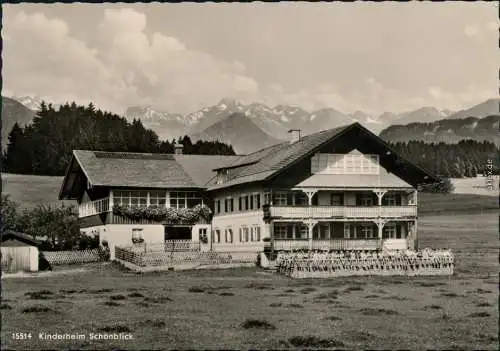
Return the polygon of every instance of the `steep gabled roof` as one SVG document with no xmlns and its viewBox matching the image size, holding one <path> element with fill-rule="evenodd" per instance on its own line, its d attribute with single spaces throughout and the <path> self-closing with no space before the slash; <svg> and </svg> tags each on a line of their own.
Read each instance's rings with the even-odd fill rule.
<svg viewBox="0 0 500 351">
<path fill-rule="evenodd" d="M 216 184 L 212 183 L 208 190 L 213 190 L 241 184 L 249 182 L 263 181 L 277 172 L 301 159 L 307 155 L 331 140 L 352 126 L 348 125 L 320 132 L 305 136 L 295 143 L 285 142 L 266 148 L 242 157 L 230 165 L 232 169 L 230 179 L 222 184 Z"/>
<path fill-rule="evenodd" d="M 13 244 L 16 246 L 15 242 L 21 242 L 25 244 L 37 247 L 42 243 L 31 236 L 27 234 L 14 231 L 10 230 L 6 230 L 2 233 L 1 238 L 1 242 L 6 244 L 2 244 L 2 246 L 9 246 L 9 244 Z"/>
<path fill-rule="evenodd" d="M 420 183 L 437 181 L 434 177 L 426 171 L 398 155 L 387 143 L 357 122 L 352 124 L 308 135 L 293 143 L 286 142 L 263 149 L 249 155 L 243 156 L 229 166 L 228 180 L 221 184 L 216 184 L 214 179 L 209 185 L 208 190 L 216 190 L 252 182 L 261 182 L 271 179 L 303 159 L 312 155 L 328 143 L 334 142 L 347 133 L 353 131 L 357 135 L 361 135 L 363 140 L 348 140 L 352 150 L 357 147 L 363 152 L 390 155 L 381 159 L 381 165 L 405 181 L 413 185 Z"/>
<path fill-rule="evenodd" d="M 224 166 L 237 160 L 240 156 L 198 155 L 183 155 L 113 152 L 74 150 L 73 157 L 62 185 L 59 199 L 68 197 L 77 178 L 75 174 L 80 168 L 92 186 L 103 186 L 149 188 L 203 188 L 217 174 L 211 170 L 219 166 Z"/>
</svg>

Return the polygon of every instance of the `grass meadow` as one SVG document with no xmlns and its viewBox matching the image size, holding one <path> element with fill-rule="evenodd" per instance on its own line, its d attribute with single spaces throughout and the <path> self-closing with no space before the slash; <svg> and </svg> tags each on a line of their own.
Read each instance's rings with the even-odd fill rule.
<svg viewBox="0 0 500 351">
<path fill-rule="evenodd" d="M 74 267 L 59 267 L 44 277 L 5 278 L 2 282 L 2 349 L 210 349 L 270 349 L 285 348 L 308 349 L 314 348 L 369 349 L 498 349 L 498 216 L 496 212 L 481 209 L 483 213 L 427 214 L 420 217 L 420 247 L 453 248 L 457 259 L 456 275 L 449 277 L 358 277 L 334 279 L 294 280 L 255 268 L 248 268 L 138 274 L 126 271 L 113 264 L 92 264 Z M 80 340 L 68 341 L 46 341 L 38 339 L 38 333 L 109 333 L 113 331 L 131 333 L 133 340 L 101 341 Z M 16 332 L 31 333 L 33 338 L 26 340 L 14 340 L 11 334 Z"/>
</svg>

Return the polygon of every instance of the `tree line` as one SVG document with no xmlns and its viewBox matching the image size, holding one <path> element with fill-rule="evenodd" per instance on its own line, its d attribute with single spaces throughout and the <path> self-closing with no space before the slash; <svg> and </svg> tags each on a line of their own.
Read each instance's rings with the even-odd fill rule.
<svg viewBox="0 0 500 351">
<path fill-rule="evenodd" d="M 145 128 L 140 120 L 136 119 L 130 122 L 118 115 L 96 109 L 93 104 L 82 106 L 75 103 L 61 105 L 58 109 L 49 104 L 42 102 L 39 110 L 31 123 L 23 127 L 16 123 L 9 134 L 9 141 L 6 152 L 2 154 L 2 171 L 10 173 L 56 176 L 63 176 L 72 156 L 73 149 L 115 152 L 173 153 L 176 140 L 168 141 L 160 141 L 157 134 L 153 131 Z M 193 143 L 187 135 L 177 141 L 184 145 L 183 154 L 235 155 L 232 146 L 216 141 L 198 141 Z"/>
<path fill-rule="evenodd" d="M 77 212 L 75 206 L 66 206 L 62 205 L 58 207 L 44 205 L 40 205 L 31 209 L 20 209 L 19 204 L 11 200 L 8 195 L 2 195 L 0 199 L 0 214 L 2 219 L 0 222 L 0 229 L 2 232 L 9 230 L 28 234 L 41 242 L 40 249 L 50 251 L 84 249 L 93 249 L 99 247 L 99 238 L 85 235 L 80 232 Z"/>
<path fill-rule="evenodd" d="M 463 140 L 456 144 L 438 143 L 426 143 L 422 141 L 414 141 L 390 143 L 390 146 L 401 156 L 418 165 L 432 174 L 442 178 L 452 178 L 475 177 L 479 174 L 486 174 L 490 169 L 493 174 L 498 174 L 499 164 L 499 149 L 494 143 L 486 141 L 481 142 L 472 140 Z"/>
</svg>

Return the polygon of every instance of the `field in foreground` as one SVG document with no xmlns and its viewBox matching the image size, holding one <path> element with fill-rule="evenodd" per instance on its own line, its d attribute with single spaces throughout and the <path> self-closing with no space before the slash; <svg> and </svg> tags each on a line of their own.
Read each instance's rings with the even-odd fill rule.
<svg viewBox="0 0 500 351">
<path fill-rule="evenodd" d="M 47 278 L 7 278 L 2 281 L 2 348 L 31 349 L 113 349 L 214 349 L 325 348 L 332 347 L 361 349 L 498 349 L 498 260 L 497 215 L 492 213 L 480 215 L 443 216 L 422 217 L 421 247 L 452 247 L 457 257 L 456 274 L 452 277 L 359 277 L 323 280 L 293 280 L 254 268 L 243 269 L 139 274 L 123 271 L 111 264 L 56 268 Z M 113 331 L 131 333 L 134 339 L 127 341 L 38 341 L 38 333 L 109 333 Z M 32 332 L 32 339 L 24 341 L 12 340 L 12 332 Z"/>
</svg>

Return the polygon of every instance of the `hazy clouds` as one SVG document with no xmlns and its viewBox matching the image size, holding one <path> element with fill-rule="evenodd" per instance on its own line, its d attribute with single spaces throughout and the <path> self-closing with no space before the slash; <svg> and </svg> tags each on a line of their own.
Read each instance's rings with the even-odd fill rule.
<svg viewBox="0 0 500 351">
<path fill-rule="evenodd" d="M 311 108 L 331 106 L 345 112 L 352 112 L 359 109 L 369 112 L 398 111 L 430 105 L 438 107 L 457 109 L 498 95 L 498 6 L 494 3 L 352 3 L 302 3 L 254 4 L 139 4 L 3 5 L 3 94 L 38 95 L 55 101 L 76 100 L 82 103 L 94 101 L 98 106 L 121 113 L 129 105 L 144 104 L 175 112 L 186 112 L 215 103 L 223 97 L 233 97 L 245 102 L 258 101 L 270 104 L 286 103 Z"/>
</svg>

